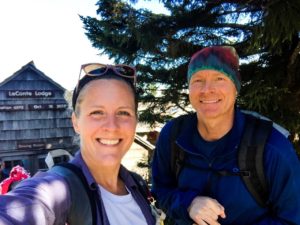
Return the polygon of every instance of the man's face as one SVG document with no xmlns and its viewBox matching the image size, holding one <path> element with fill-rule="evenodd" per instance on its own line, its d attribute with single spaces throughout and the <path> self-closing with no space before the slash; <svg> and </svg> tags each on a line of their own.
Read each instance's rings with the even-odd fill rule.
<svg viewBox="0 0 300 225">
<path fill-rule="evenodd" d="M 235 102 L 237 93 L 236 87 L 230 78 L 219 72 L 214 70 L 204 70 L 196 73 L 192 76 L 189 85 L 189 98 L 192 106 L 197 112 L 198 117 L 204 120 L 207 119 L 222 118 L 227 119 L 233 115 Z"/>
</svg>

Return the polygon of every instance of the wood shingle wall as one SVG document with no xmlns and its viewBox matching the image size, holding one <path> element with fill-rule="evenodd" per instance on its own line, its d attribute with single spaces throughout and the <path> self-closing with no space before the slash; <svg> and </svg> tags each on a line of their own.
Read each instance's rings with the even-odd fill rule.
<svg viewBox="0 0 300 225">
<path fill-rule="evenodd" d="M 30 62 L 0 84 L 0 158 L 6 160 L 22 160 L 27 168 L 33 172 L 38 168 L 38 162 L 34 159 L 46 154 L 49 150 L 58 149 L 65 149 L 72 152 L 77 148 L 73 143 L 74 132 L 71 122 L 71 111 L 64 97 L 65 89 L 45 75 L 45 74 L 36 68 L 33 62 Z"/>
</svg>

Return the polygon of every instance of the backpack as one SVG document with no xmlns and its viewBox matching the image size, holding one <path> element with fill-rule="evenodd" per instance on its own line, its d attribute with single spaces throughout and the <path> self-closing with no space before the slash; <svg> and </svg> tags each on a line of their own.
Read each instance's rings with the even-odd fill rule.
<svg viewBox="0 0 300 225">
<path fill-rule="evenodd" d="M 267 201 L 268 197 L 268 187 L 265 176 L 264 171 L 263 154 L 264 156 L 264 147 L 272 129 L 272 121 L 259 118 L 249 114 L 245 114 L 245 125 L 238 151 L 238 162 L 239 170 L 234 175 L 240 175 L 245 185 L 258 204 L 262 207 L 268 207 Z M 183 115 L 173 120 L 173 123 L 170 136 L 171 156 L 171 169 L 177 181 L 180 172 L 184 164 L 184 151 L 175 143 L 181 127 L 193 114 L 189 114 L 187 115 Z M 220 175 L 233 175 L 226 171 L 220 171 Z"/>
<path fill-rule="evenodd" d="M 90 188 L 84 175 L 80 168 L 73 164 L 69 163 L 62 163 L 53 166 L 49 171 L 49 172 L 57 174 L 65 178 L 69 186 L 72 204 L 67 218 L 68 224 L 73 225 L 79 225 L 83 224 L 90 225 L 96 225 L 97 210 L 96 201 L 98 198 L 97 190 Z"/>
<path fill-rule="evenodd" d="M 71 199 L 72 203 L 71 208 L 68 215 L 67 220 L 70 225 L 80 225 L 84 224 L 89 225 L 97 225 L 96 217 L 97 219 L 97 205 L 96 203 L 99 199 L 96 188 L 92 189 L 89 185 L 81 169 L 75 165 L 71 163 L 61 163 L 53 166 L 49 172 L 57 174 L 65 178 L 67 182 L 70 189 Z M 129 172 L 137 185 L 139 190 L 148 203 L 151 201 L 151 197 L 150 192 L 147 185 L 140 175 L 133 172 Z M 100 220 L 104 217 L 100 215 Z"/>
</svg>

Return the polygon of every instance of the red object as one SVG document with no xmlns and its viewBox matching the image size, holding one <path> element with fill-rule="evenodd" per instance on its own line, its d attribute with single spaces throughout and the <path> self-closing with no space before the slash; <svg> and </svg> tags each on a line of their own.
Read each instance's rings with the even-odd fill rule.
<svg viewBox="0 0 300 225">
<path fill-rule="evenodd" d="M 13 167 L 8 178 L 7 178 L 0 183 L 0 194 L 5 194 L 9 191 L 9 187 L 13 184 L 12 183 L 26 179 L 30 177 L 30 174 L 22 167 L 18 165 L 14 167 Z"/>
</svg>

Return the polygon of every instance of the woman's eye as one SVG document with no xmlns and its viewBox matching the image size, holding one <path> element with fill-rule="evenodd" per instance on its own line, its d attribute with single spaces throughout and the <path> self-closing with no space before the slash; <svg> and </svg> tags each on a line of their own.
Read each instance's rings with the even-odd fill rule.
<svg viewBox="0 0 300 225">
<path fill-rule="evenodd" d="M 120 111 L 119 110 L 118 115 L 125 116 L 129 116 L 132 114 L 130 112 L 126 111 Z"/>
<path fill-rule="evenodd" d="M 102 111 L 99 110 L 91 112 L 91 115 L 102 115 L 105 113 Z"/>
</svg>

